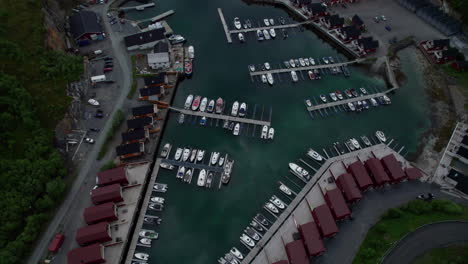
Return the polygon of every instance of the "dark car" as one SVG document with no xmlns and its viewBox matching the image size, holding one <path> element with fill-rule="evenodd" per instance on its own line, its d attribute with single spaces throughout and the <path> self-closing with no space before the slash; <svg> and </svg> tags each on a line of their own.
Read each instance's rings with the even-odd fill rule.
<svg viewBox="0 0 468 264">
<path fill-rule="evenodd" d="M 109 57 L 105 57 L 104 60 L 107 61 L 113 61 L 113 58 Z"/>
<path fill-rule="evenodd" d="M 98 109 L 95 114 L 94 117 L 99 118 L 103 118 L 104 116 L 103 111 L 99 109 Z"/>
<path fill-rule="evenodd" d="M 106 62 L 104 67 L 106 68 L 111 67 L 112 69 L 113 65 L 113 62 Z"/>
<path fill-rule="evenodd" d="M 393 29 L 391 27 L 387 25 L 386 27 L 385 25 L 385 29 L 388 31 L 391 31 Z"/>
</svg>

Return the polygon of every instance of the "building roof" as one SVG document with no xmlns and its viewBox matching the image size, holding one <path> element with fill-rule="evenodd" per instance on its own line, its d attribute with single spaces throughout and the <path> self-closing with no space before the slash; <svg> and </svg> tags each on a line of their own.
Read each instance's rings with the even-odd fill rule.
<svg viewBox="0 0 468 264">
<path fill-rule="evenodd" d="M 288 264 L 290 263 L 286 260 L 282 260 L 278 261 L 271 264 Z"/>
<path fill-rule="evenodd" d="M 156 75 L 150 76 L 148 76 L 144 77 L 144 80 L 145 86 L 149 87 L 152 86 L 159 86 L 165 83 L 165 75 L 167 75 L 163 72 Z"/>
<path fill-rule="evenodd" d="M 362 198 L 362 195 L 351 173 L 344 173 L 338 177 L 336 181 L 337 185 L 343 193 L 345 198 L 348 202 L 352 202 L 358 200 Z"/>
<path fill-rule="evenodd" d="M 386 169 L 390 177 L 393 181 L 400 181 L 406 178 L 406 176 L 400 164 L 397 160 L 393 154 L 389 154 L 381 159 L 382 163 Z"/>
<path fill-rule="evenodd" d="M 118 156 L 120 156 L 137 153 L 141 153 L 140 144 L 139 142 L 134 142 L 136 143 L 124 144 L 120 145 L 116 147 L 116 152 Z"/>
<path fill-rule="evenodd" d="M 309 3 L 308 5 L 307 3 L 307 7 L 313 14 L 317 14 L 326 12 L 326 7 L 319 3 Z"/>
<path fill-rule="evenodd" d="M 160 95 L 162 92 L 161 86 L 150 86 L 152 87 L 144 88 L 143 88 L 139 90 L 141 98 L 142 97 L 147 96 Z"/>
<path fill-rule="evenodd" d="M 358 160 L 348 166 L 348 171 L 351 172 L 354 177 L 355 180 L 361 191 L 365 190 L 373 185 L 371 178 L 365 168 L 362 162 Z"/>
<path fill-rule="evenodd" d="M 375 158 L 369 158 L 365 163 L 368 170 L 372 176 L 374 181 L 377 186 L 390 182 L 390 178 L 389 177 L 385 171 L 380 160 L 379 160 Z"/>
<path fill-rule="evenodd" d="M 285 247 L 289 261 L 292 264 L 309 264 L 309 259 L 306 253 L 306 251 L 302 240 L 296 240 L 286 244 Z"/>
<path fill-rule="evenodd" d="M 146 130 L 142 129 L 137 129 L 127 132 L 125 132 L 121 134 L 123 143 L 124 142 L 128 142 L 132 141 L 145 139 L 146 135 Z"/>
<path fill-rule="evenodd" d="M 149 53 L 147 54 L 147 58 L 148 64 L 169 63 L 168 62 L 170 61 L 169 56 L 170 55 L 167 52 L 163 53 Z"/>
<path fill-rule="evenodd" d="M 87 224 L 91 224 L 109 220 L 114 220 L 118 217 L 116 215 L 115 204 L 111 202 L 102 204 L 86 208 L 85 209 L 83 214 L 85 220 Z"/>
<path fill-rule="evenodd" d="M 79 39 L 81 37 L 85 34 L 90 33 L 102 33 L 102 28 L 99 22 L 99 19 L 96 13 L 91 11 L 81 11 L 74 14 L 70 17 L 70 29 L 72 34 L 75 39 Z"/>
<path fill-rule="evenodd" d="M 325 17 L 325 20 L 329 22 L 327 23 L 330 23 L 330 26 L 335 27 L 333 26 L 343 25 L 344 23 L 344 18 L 339 17 L 339 15 L 333 15 Z"/>
<path fill-rule="evenodd" d="M 325 199 L 334 216 L 336 220 L 340 220 L 343 219 L 351 214 L 349 207 L 348 207 L 344 198 L 341 191 L 337 188 L 336 188 L 332 190 L 328 190 L 325 194 Z"/>
<path fill-rule="evenodd" d="M 458 56 L 459 52 L 457 49 L 453 48 L 449 48 L 448 50 L 443 50 L 442 53 L 443 57 L 454 57 Z"/>
<path fill-rule="evenodd" d="M 363 46 L 364 49 L 366 50 L 370 50 L 375 49 L 379 47 L 379 44 L 377 40 L 373 40 L 373 38 L 371 37 L 368 37 L 364 38 L 358 39 L 358 43 Z"/>
<path fill-rule="evenodd" d="M 298 4 L 304 5 L 307 4 L 311 2 L 311 0 L 293 0 Z"/>
<path fill-rule="evenodd" d="M 157 112 L 157 106 L 152 104 L 148 104 L 143 106 L 137 107 L 132 108 L 132 112 L 133 116 L 138 116 L 150 114 L 153 114 Z"/>
<path fill-rule="evenodd" d="M 319 228 L 320 232 L 321 230 L 322 237 L 326 237 L 331 236 L 337 233 L 338 232 L 338 228 L 331 212 L 330 209 L 327 204 L 323 204 L 323 205 L 317 207 L 313 209 L 313 214 L 314 220 Z"/>
<path fill-rule="evenodd" d="M 76 231 L 76 240 L 80 246 L 85 246 L 93 243 L 100 242 L 104 242 L 112 240 L 112 236 L 111 238 L 110 233 L 109 224 L 106 222 L 102 222 L 97 224 L 86 226 L 81 228 Z"/>
<path fill-rule="evenodd" d="M 94 204 L 99 204 L 107 202 L 119 202 L 123 200 L 122 193 L 122 189 L 120 185 L 116 183 L 111 185 L 100 187 L 92 190 L 91 195 L 91 199 Z"/>
<path fill-rule="evenodd" d="M 153 117 L 140 117 L 142 118 L 138 118 L 127 120 L 127 125 L 128 129 L 135 129 L 142 128 L 153 123 Z"/>
<path fill-rule="evenodd" d="M 128 180 L 126 174 L 126 168 L 123 166 L 119 167 L 99 172 L 98 174 L 97 181 L 98 185 L 108 185 L 117 183 L 122 184 L 127 184 Z"/>
<path fill-rule="evenodd" d="M 310 222 L 299 226 L 299 230 L 301 234 L 305 246 L 307 251 L 309 254 L 309 256 L 313 256 L 318 255 L 324 252 L 325 248 L 318 229 L 315 223 L 316 222 Z"/>
<path fill-rule="evenodd" d="M 94 244 L 89 246 L 78 248 L 72 250 L 67 253 L 67 264 L 98 264 L 103 263 L 105 262 L 104 255 L 104 248 L 105 247 L 100 244 Z"/>
<path fill-rule="evenodd" d="M 448 47 L 450 44 L 450 39 L 436 39 L 438 40 L 433 40 L 433 46 L 436 47 Z"/>
<path fill-rule="evenodd" d="M 141 45 L 152 42 L 163 40 L 165 39 L 165 29 L 163 28 L 158 28 L 156 29 L 155 29 L 143 32 L 128 36 L 124 37 L 124 40 L 126 47 L 129 47 L 137 45 Z"/>
<path fill-rule="evenodd" d="M 155 44 L 153 50 L 154 53 L 167 53 L 169 50 L 169 43 L 168 45 L 167 41 L 162 41 Z"/>
<path fill-rule="evenodd" d="M 348 38 L 357 37 L 361 35 L 361 31 L 357 28 L 354 26 L 345 26 L 347 27 L 342 27 L 341 30 L 342 32 L 346 33 L 346 35 Z"/>
<path fill-rule="evenodd" d="M 352 17 L 352 22 L 357 25 L 360 26 L 364 24 L 363 20 L 356 14 Z"/>
<path fill-rule="evenodd" d="M 420 170 L 416 168 L 407 168 L 406 167 L 405 172 L 409 180 L 415 180 L 421 178 L 423 176 Z"/>
</svg>

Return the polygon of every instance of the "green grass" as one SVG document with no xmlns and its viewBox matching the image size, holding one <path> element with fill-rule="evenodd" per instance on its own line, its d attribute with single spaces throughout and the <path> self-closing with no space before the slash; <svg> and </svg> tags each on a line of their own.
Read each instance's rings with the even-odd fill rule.
<svg viewBox="0 0 468 264">
<path fill-rule="evenodd" d="M 431 202 L 426 202 L 419 200 L 415 200 L 398 208 L 391 209 L 385 213 L 379 221 L 370 229 L 355 258 L 352 264 L 377 264 L 388 250 L 405 235 L 426 224 L 440 221 L 453 220 L 468 220 L 468 207 L 463 207 L 450 201 L 444 200 L 435 200 Z"/>
<path fill-rule="evenodd" d="M 131 56 L 132 68 L 132 83 L 131 88 L 127 96 L 128 99 L 132 99 L 133 98 L 135 93 L 137 89 L 137 75 L 136 62 L 136 58 L 135 56 Z"/>
<path fill-rule="evenodd" d="M 412 264 L 464 264 L 468 263 L 468 244 L 459 244 L 446 247 L 442 248 L 434 249 L 415 259 Z"/>
<path fill-rule="evenodd" d="M 125 119 L 125 115 L 123 111 L 119 109 L 114 116 L 112 120 L 112 124 L 110 129 L 107 131 L 106 135 L 105 140 L 98 154 L 97 160 L 101 160 L 106 154 L 110 146 L 110 144 L 113 138 L 116 131 L 118 130 Z"/>
</svg>

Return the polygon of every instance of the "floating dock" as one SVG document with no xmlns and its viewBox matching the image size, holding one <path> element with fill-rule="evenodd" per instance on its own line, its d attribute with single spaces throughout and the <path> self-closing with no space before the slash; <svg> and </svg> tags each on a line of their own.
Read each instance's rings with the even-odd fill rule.
<svg viewBox="0 0 468 264">
<path fill-rule="evenodd" d="M 230 35 L 229 30 L 226 23 L 223 13 L 221 8 L 218 8 L 218 13 L 220 17 L 221 21 L 222 24 L 225 32 L 228 43 L 232 43 L 231 34 Z"/>
<path fill-rule="evenodd" d="M 149 4 L 137 5 L 139 6 L 123 7 L 119 7 L 118 10 L 125 11 L 133 10 L 134 9 L 140 11 L 144 10 L 145 8 L 154 7 L 155 5 L 155 3 L 147 3 Z"/>
<path fill-rule="evenodd" d="M 261 27 L 247 28 L 248 29 L 231 30 L 227 31 L 231 34 L 244 33 L 252 32 L 256 32 L 258 30 L 280 29 L 291 28 L 300 26 L 305 24 L 309 24 L 313 22 L 311 21 L 305 21 L 303 22 L 290 24 L 282 25 L 265 26 Z"/>
</svg>

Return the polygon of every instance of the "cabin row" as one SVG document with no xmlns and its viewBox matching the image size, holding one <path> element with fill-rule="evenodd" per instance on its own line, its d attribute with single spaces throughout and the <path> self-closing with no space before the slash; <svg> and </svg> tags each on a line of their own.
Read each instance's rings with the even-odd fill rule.
<svg viewBox="0 0 468 264">
<path fill-rule="evenodd" d="M 434 40 L 429 40 L 423 41 L 419 43 L 419 47 L 430 61 L 435 64 L 457 63 L 453 65 L 455 69 L 459 70 L 464 71 L 466 70 L 464 57 L 461 52 L 460 52 L 455 48 L 451 47 L 450 43 L 450 39 L 438 39 Z"/>
<path fill-rule="evenodd" d="M 345 220 L 351 216 L 351 205 L 359 201 L 362 197 L 363 192 L 373 187 L 376 188 L 388 184 L 394 184 L 408 179 L 413 180 L 423 177 L 421 173 L 417 168 L 407 168 L 403 169 L 400 163 L 392 153 L 380 159 L 376 158 L 369 158 L 363 163 L 360 159 L 346 167 L 346 172 L 334 178 L 337 188 L 329 190 L 322 190 L 322 192 L 325 203 L 310 210 L 313 221 L 298 226 L 300 238 L 286 244 L 285 249 L 288 259 L 273 263 L 276 264 L 286 264 L 290 263 L 299 264 L 310 264 L 310 257 L 322 255 L 326 250 L 323 239 L 335 237 L 339 230 L 336 222 Z M 309 203 L 308 207 L 313 208 Z"/>
</svg>

